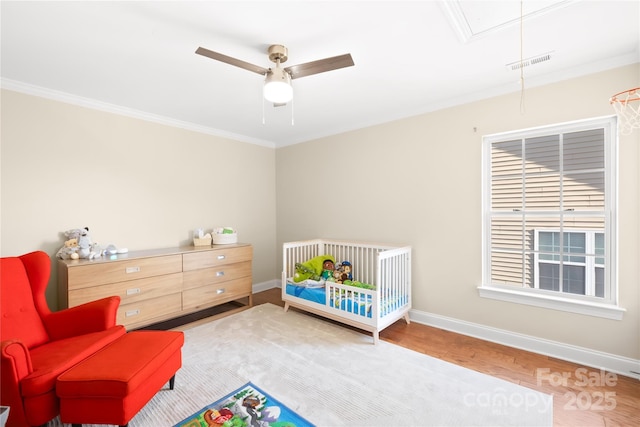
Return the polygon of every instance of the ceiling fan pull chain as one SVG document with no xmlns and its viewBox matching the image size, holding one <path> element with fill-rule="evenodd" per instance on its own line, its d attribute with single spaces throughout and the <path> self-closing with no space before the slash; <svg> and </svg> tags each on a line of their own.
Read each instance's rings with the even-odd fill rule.
<svg viewBox="0 0 640 427">
<path fill-rule="evenodd" d="M 294 101 L 292 98 L 291 103 L 291 125 L 294 126 Z"/>
<path fill-rule="evenodd" d="M 264 125 L 266 124 L 265 119 L 265 101 L 264 97 L 260 97 L 262 98 L 262 124 Z"/>
<path fill-rule="evenodd" d="M 525 114 L 525 85 L 524 76 L 523 53 L 523 15 L 524 17 L 523 8 L 523 0 L 521 0 L 520 3 L 520 65 L 520 88 L 521 92 L 520 109 L 521 114 Z"/>
</svg>

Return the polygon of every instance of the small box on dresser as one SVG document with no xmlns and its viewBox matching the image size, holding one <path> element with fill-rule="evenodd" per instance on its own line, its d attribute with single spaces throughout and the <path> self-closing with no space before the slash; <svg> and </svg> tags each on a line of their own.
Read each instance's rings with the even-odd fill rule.
<svg viewBox="0 0 640 427">
<path fill-rule="evenodd" d="M 205 247 L 183 247 L 130 252 L 126 254 L 89 260 L 59 260 L 58 271 L 59 303 L 63 308 L 71 307 L 106 296 L 117 295 L 121 297 L 121 304 L 118 313 L 118 323 L 130 329 L 138 328 L 246 297 L 248 307 L 252 306 L 252 245 L 239 243 L 232 245 L 217 245 Z"/>
</svg>

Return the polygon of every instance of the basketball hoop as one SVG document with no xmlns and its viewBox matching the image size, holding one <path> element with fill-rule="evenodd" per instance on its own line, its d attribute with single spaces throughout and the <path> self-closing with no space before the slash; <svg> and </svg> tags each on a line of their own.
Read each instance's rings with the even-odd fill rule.
<svg viewBox="0 0 640 427">
<path fill-rule="evenodd" d="M 617 113 L 620 132 L 625 135 L 630 134 L 635 129 L 640 127 L 640 86 L 629 90 L 618 93 L 612 96 L 609 101 Z"/>
</svg>

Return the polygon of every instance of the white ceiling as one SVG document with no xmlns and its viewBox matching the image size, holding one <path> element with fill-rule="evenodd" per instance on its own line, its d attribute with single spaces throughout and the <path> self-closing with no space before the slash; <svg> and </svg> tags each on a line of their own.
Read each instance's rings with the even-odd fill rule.
<svg viewBox="0 0 640 427">
<path fill-rule="evenodd" d="M 520 72 L 505 65 L 550 52 L 551 60 L 524 67 L 525 87 L 532 87 L 640 61 L 640 0 L 523 1 L 523 27 L 520 23 L 520 0 L 486 1 L 233 1 L 56 2 L 1 2 L 1 79 L 2 87 L 135 116 L 271 147 L 279 147 L 501 94 L 520 90 Z M 293 80 L 294 103 L 277 109 L 261 100 L 263 76 L 194 54 L 199 46 L 268 68 L 267 46 L 281 43 L 289 48 L 288 66 L 351 52 L 356 66 Z"/>
</svg>

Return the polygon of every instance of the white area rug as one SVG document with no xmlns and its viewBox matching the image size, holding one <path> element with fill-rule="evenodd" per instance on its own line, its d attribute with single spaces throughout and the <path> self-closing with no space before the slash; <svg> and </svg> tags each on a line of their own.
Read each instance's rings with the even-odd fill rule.
<svg viewBox="0 0 640 427">
<path fill-rule="evenodd" d="M 270 304 L 265 304 L 186 331 L 183 352 L 183 368 L 177 373 L 175 389 L 171 391 L 167 388 L 160 391 L 129 424 L 130 427 L 161 427 L 173 425 L 246 383 L 251 382 L 311 422 L 321 426 L 552 426 L 552 396 L 541 393 L 382 341 L 373 346 L 371 337 L 295 311 L 284 312 L 283 308 Z"/>
</svg>

